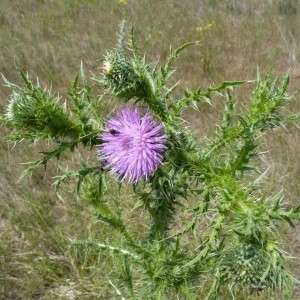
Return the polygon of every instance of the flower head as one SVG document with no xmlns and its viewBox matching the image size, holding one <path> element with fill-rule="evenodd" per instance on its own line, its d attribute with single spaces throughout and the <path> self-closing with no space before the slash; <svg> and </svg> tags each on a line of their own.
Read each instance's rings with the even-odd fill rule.
<svg viewBox="0 0 300 300">
<path fill-rule="evenodd" d="M 162 125 L 153 120 L 149 112 L 147 112 L 142 117 L 137 107 L 134 109 L 124 109 L 108 120 L 105 128 L 105 132 L 98 137 L 102 140 L 102 144 L 98 146 L 99 156 L 105 163 L 104 168 L 111 168 L 111 172 L 121 179 L 128 178 L 129 183 L 135 183 L 140 179 L 144 177 L 148 177 L 151 173 L 155 171 L 162 162 L 164 152 L 166 148 L 166 142 L 167 138 L 164 134 Z"/>
</svg>

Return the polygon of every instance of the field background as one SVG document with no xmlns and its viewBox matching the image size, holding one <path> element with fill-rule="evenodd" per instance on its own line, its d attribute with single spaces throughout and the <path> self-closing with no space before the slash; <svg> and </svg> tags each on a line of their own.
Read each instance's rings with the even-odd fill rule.
<svg viewBox="0 0 300 300">
<path fill-rule="evenodd" d="M 182 88 L 204 88 L 217 85 L 224 80 L 256 80 L 258 68 L 263 76 L 272 68 L 280 76 L 290 71 L 290 94 L 300 88 L 300 0 L 189 0 L 185 1 L 165 0 L 128 0 L 124 1 L 112 0 L 0 0 L 0 72 L 11 82 L 20 83 L 15 67 L 15 62 L 34 79 L 38 78 L 40 86 L 50 88 L 66 100 L 70 84 L 79 70 L 81 62 L 88 75 L 99 73 L 100 61 L 105 51 L 116 45 L 118 28 L 121 21 L 125 18 L 128 30 L 135 25 L 139 47 L 145 52 L 147 60 L 164 62 L 169 52 L 170 46 L 174 48 L 186 42 L 200 40 L 198 44 L 187 49 L 177 61 L 174 81 L 181 79 Z M 34 171 L 33 175 L 18 181 L 25 167 L 22 163 L 39 158 L 37 151 L 25 143 L 15 146 L 7 143 L 1 138 L 0 147 L 0 299 L 118 299 L 108 280 L 120 277 L 117 256 L 110 253 L 79 248 L 73 249 L 69 247 L 71 240 L 89 238 L 105 241 L 112 238 L 109 229 L 102 224 L 92 222 L 91 209 L 73 195 L 74 187 L 70 185 L 64 187 L 62 200 L 55 194 L 52 177 L 60 172 L 54 161 L 49 167 L 46 174 L 43 168 Z M 265 191 L 274 194 L 283 188 L 287 206 L 299 204 L 300 186 L 299 182 L 300 170 L 300 129 L 289 125 L 285 129 L 277 130 L 262 138 L 264 154 L 260 158 L 261 170 L 269 168 Z M 222 107 L 222 102 L 217 102 L 211 107 L 205 107 L 199 112 L 187 110 L 186 115 L 191 129 L 200 137 L 213 133 Z M 299 227 L 296 223 L 296 229 L 280 228 L 282 246 L 292 257 L 300 256 L 300 238 Z M 87 155 L 78 150 L 73 157 L 66 157 L 65 167 L 75 166 L 82 157 L 96 164 L 96 153 L 92 152 Z M 245 104 L 253 84 L 249 83 L 237 89 L 236 96 Z M 10 91 L 0 84 L 0 107 L 3 114 Z M 288 268 L 300 280 L 300 259 L 292 259 Z M 285 110 L 292 112 L 300 112 L 300 100 L 298 95 L 297 100 Z M 130 208 L 128 217 L 137 231 L 144 229 L 134 219 L 134 214 Z M 0 131 L 2 138 L 9 133 L 9 129 L 2 126 Z M 300 288 L 295 286 L 294 299 L 300 299 Z M 43 150 L 50 146 L 40 144 L 38 149 Z"/>
</svg>

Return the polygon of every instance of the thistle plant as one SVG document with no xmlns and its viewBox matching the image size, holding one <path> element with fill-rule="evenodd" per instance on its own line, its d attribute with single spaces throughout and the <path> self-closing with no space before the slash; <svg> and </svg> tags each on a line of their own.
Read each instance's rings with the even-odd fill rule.
<svg viewBox="0 0 300 300">
<path fill-rule="evenodd" d="M 183 50 L 195 43 L 187 43 L 176 49 L 172 50 L 164 66 L 158 67 L 158 63 L 147 63 L 137 46 L 135 35 L 132 30 L 128 48 L 122 43 L 105 53 L 99 74 L 94 75 L 90 84 L 82 68 L 72 84 L 68 105 L 63 104 L 60 98 L 36 84 L 18 67 L 25 86 L 20 87 L 3 78 L 12 92 L 10 102 L 1 120 L 13 130 L 5 139 L 17 143 L 26 140 L 33 143 L 40 141 L 52 142 L 53 151 L 43 152 L 41 159 L 29 164 L 24 175 L 55 158 L 60 162 L 62 152 L 72 152 L 82 144 L 83 150 L 99 160 L 90 165 L 86 162 L 76 169 L 69 169 L 55 177 L 57 187 L 71 180 L 77 180 L 77 195 L 94 208 L 96 219 L 109 225 L 120 238 L 119 244 L 87 240 L 71 241 L 70 249 L 79 246 L 93 247 L 98 251 L 110 251 L 122 256 L 122 278 L 110 278 L 109 283 L 121 299 L 222 299 L 223 294 L 233 298 L 242 293 L 277 293 L 284 299 L 290 299 L 292 286 L 297 281 L 285 268 L 287 258 L 279 246 L 278 226 L 284 221 L 293 227 L 293 222 L 300 220 L 300 206 L 285 209 L 282 193 L 266 196 L 263 185 L 267 171 L 261 172 L 256 164 L 262 135 L 272 129 L 299 120 L 299 115 L 285 115 L 281 109 L 294 99 L 295 95 L 289 96 L 287 92 L 289 79 L 287 75 L 279 79 L 271 72 L 264 78 L 258 75 L 253 92 L 242 110 L 238 108 L 238 101 L 234 95 L 235 87 L 245 84 L 253 84 L 246 81 L 226 81 L 215 87 L 193 91 L 186 89 L 181 97 L 176 96 L 178 83 L 170 87 L 169 79 L 174 71 L 173 63 Z M 224 99 L 223 117 L 214 135 L 200 142 L 184 124 L 183 111 L 188 108 L 200 109 L 202 103 L 213 106 L 213 99 L 218 95 Z M 133 233 L 121 205 L 129 190 L 134 196 L 132 209 L 140 210 L 149 215 L 148 232 Z M 108 98 L 121 100 L 109 115 L 102 114 Z M 102 87 L 103 95 L 95 97 L 92 92 L 94 85 Z M 115 201 L 113 194 L 117 183 L 119 199 Z M 178 217 L 182 219 L 182 226 L 177 226 Z"/>
</svg>

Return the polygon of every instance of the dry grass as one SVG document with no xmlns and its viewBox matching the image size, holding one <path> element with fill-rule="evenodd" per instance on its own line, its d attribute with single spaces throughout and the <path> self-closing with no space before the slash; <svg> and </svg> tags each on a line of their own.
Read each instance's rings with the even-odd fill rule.
<svg viewBox="0 0 300 300">
<path fill-rule="evenodd" d="M 180 79 L 182 87 L 197 88 L 217 84 L 224 80 L 256 79 L 257 67 L 263 75 L 272 67 L 279 75 L 291 71 L 291 92 L 299 88 L 300 66 L 300 2 L 296 0 L 244 1 L 217 0 L 195 1 L 167 1 L 127 0 L 125 5 L 116 0 L 66 0 L 24 0 L 20 1 L 2 0 L 0 8 L 0 71 L 12 82 L 19 82 L 14 64 L 14 60 L 34 78 L 38 76 L 41 86 L 50 86 L 64 98 L 81 62 L 87 72 L 98 72 L 99 60 L 108 48 L 114 47 L 119 23 L 125 18 L 129 29 L 134 23 L 141 49 L 146 51 L 147 60 L 166 60 L 170 45 L 174 47 L 189 41 L 200 40 L 199 44 L 188 49 L 177 62 L 177 71 L 173 81 Z M 11 146 L 2 141 L 0 145 L 1 176 L 0 187 L 0 299 L 114 299 L 115 294 L 108 282 L 108 278 L 117 278 L 118 268 L 118 258 L 104 252 L 86 251 L 72 253 L 68 247 L 69 240 L 87 238 L 104 240 L 111 238 L 111 234 L 103 224 L 92 224 L 90 209 L 72 196 L 72 187 L 65 188 L 64 202 L 58 199 L 53 189 L 51 177 L 57 174 L 56 165 L 50 166 L 46 175 L 42 168 L 34 172 L 33 176 L 17 182 L 24 166 L 20 164 L 38 157 L 28 145 L 19 145 L 11 152 Z M 289 127 L 264 138 L 266 154 L 261 159 L 262 168 L 269 168 L 268 190 L 274 193 L 284 187 L 287 205 L 297 204 L 300 192 L 298 181 L 300 175 L 299 128 Z M 216 102 L 213 108 L 204 106 L 201 112 L 187 111 L 187 116 L 192 130 L 200 137 L 213 132 L 222 103 Z M 294 256 L 300 256 L 300 237 L 296 230 L 282 229 L 283 247 Z M 235 93 L 242 101 L 246 101 L 252 84 L 247 84 Z M 0 85 L 1 109 L 7 102 L 10 93 Z M 291 264 L 290 268 L 299 280 L 300 261 L 295 259 Z M 133 231 L 137 229 L 134 217 L 141 217 L 134 212 L 130 216 Z M 293 112 L 300 111 L 299 99 L 288 110 Z M 93 269 L 93 264 L 101 260 L 101 268 Z M 9 133 L 3 126 L 0 130 L 2 137 Z M 74 161 L 68 162 L 74 165 L 81 154 L 77 153 Z"/>
</svg>

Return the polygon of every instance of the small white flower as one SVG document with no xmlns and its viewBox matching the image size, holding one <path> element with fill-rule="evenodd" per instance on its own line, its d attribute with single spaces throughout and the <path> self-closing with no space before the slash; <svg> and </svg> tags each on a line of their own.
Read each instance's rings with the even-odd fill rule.
<svg viewBox="0 0 300 300">
<path fill-rule="evenodd" d="M 110 74 L 112 67 L 111 69 L 111 64 L 108 62 L 104 62 L 102 68 L 103 72 L 105 75 L 109 75 Z"/>
</svg>

